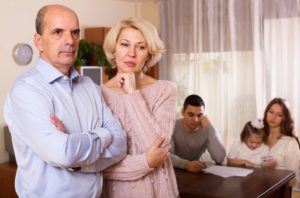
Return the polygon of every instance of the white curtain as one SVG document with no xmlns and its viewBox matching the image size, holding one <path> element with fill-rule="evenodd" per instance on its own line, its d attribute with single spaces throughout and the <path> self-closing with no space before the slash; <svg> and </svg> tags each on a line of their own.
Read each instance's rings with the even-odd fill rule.
<svg viewBox="0 0 300 198">
<path fill-rule="evenodd" d="M 178 109 L 179 113 L 186 96 L 193 93 L 199 94 L 206 101 L 206 109 L 209 116 L 222 133 L 224 144 L 228 150 L 233 141 L 237 140 L 245 123 L 257 117 L 261 117 L 268 102 L 275 97 L 283 97 L 290 101 L 295 121 L 296 131 L 299 132 L 300 120 L 300 43 L 300 17 L 299 0 L 159 0 L 161 24 L 160 32 L 167 49 L 160 65 L 160 78 L 177 82 L 179 92 Z"/>
</svg>

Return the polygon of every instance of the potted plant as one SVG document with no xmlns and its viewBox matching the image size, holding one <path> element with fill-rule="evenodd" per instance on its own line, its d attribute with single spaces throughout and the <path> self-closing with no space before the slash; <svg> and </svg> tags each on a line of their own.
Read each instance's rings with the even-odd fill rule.
<svg viewBox="0 0 300 198">
<path fill-rule="evenodd" d="M 105 72 L 109 79 L 114 76 L 114 71 L 107 59 L 102 46 L 98 44 L 91 43 L 84 39 L 81 39 L 79 43 L 78 53 L 77 56 L 76 60 L 74 64 L 75 67 L 85 66 L 98 65 L 96 66 L 106 67 L 106 68 Z"/>
</svg>

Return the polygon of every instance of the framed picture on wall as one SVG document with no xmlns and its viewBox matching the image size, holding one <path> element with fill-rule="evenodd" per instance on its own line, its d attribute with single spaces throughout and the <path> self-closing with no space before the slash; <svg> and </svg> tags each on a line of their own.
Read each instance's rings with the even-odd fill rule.
<svg viewBox="0 0 300 198">
<path fill-rule="evenodd" d="M 96 66 L 82 66 L 81 65 L 80 70 L 81 75 L 87 76 L 91 78 L 94 82 L 95 84 L 99 85 L 103 82 L 102 75 L 102 67 Z"/>
</svg>

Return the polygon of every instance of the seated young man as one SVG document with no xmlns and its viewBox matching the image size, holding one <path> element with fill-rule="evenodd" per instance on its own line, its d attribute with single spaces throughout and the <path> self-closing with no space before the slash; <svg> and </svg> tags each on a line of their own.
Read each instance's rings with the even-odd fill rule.
<svg viewBox="0 0 300 198">
<path fill-rule="evenodd" d="M 208 117 L 205 113 L 205 106 L 204 102 L 200 96 L 196 95 L 189 95 L 185 100 L 184 105 L 182 111 L 183 118 L 177 120 L 175 125 L 171 143 L 172 144 L 171 153 L 171 158 L 173 166 L 177 168 L 185 169 L 191 172 L 198 172 L 206 167 L 206 163 L 200 159 L 201 157 L 206 150 L 206 149 L 215 163 L 220 164 L 222 163 L 225 157 L 226 153 L 225 149 L 218 137 L 220 135 L 216 128 L 212 124 Z"/>
</svg>

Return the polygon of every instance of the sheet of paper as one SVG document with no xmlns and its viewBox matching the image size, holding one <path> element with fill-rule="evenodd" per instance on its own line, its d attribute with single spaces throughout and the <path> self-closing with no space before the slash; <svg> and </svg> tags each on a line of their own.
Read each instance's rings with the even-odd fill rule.
<svg viewBox="0 0 300 198">
<path fill-rule="evenodd" d="M 251 169 L 241 168 L 235 167 L 221 166 L 213 165 L 203 170 L 204 172 L 214 174 L 222 177 L 226 177 L 237 176 L 244 177 L 253 172 L 253 170 Z"/>
</svg>

